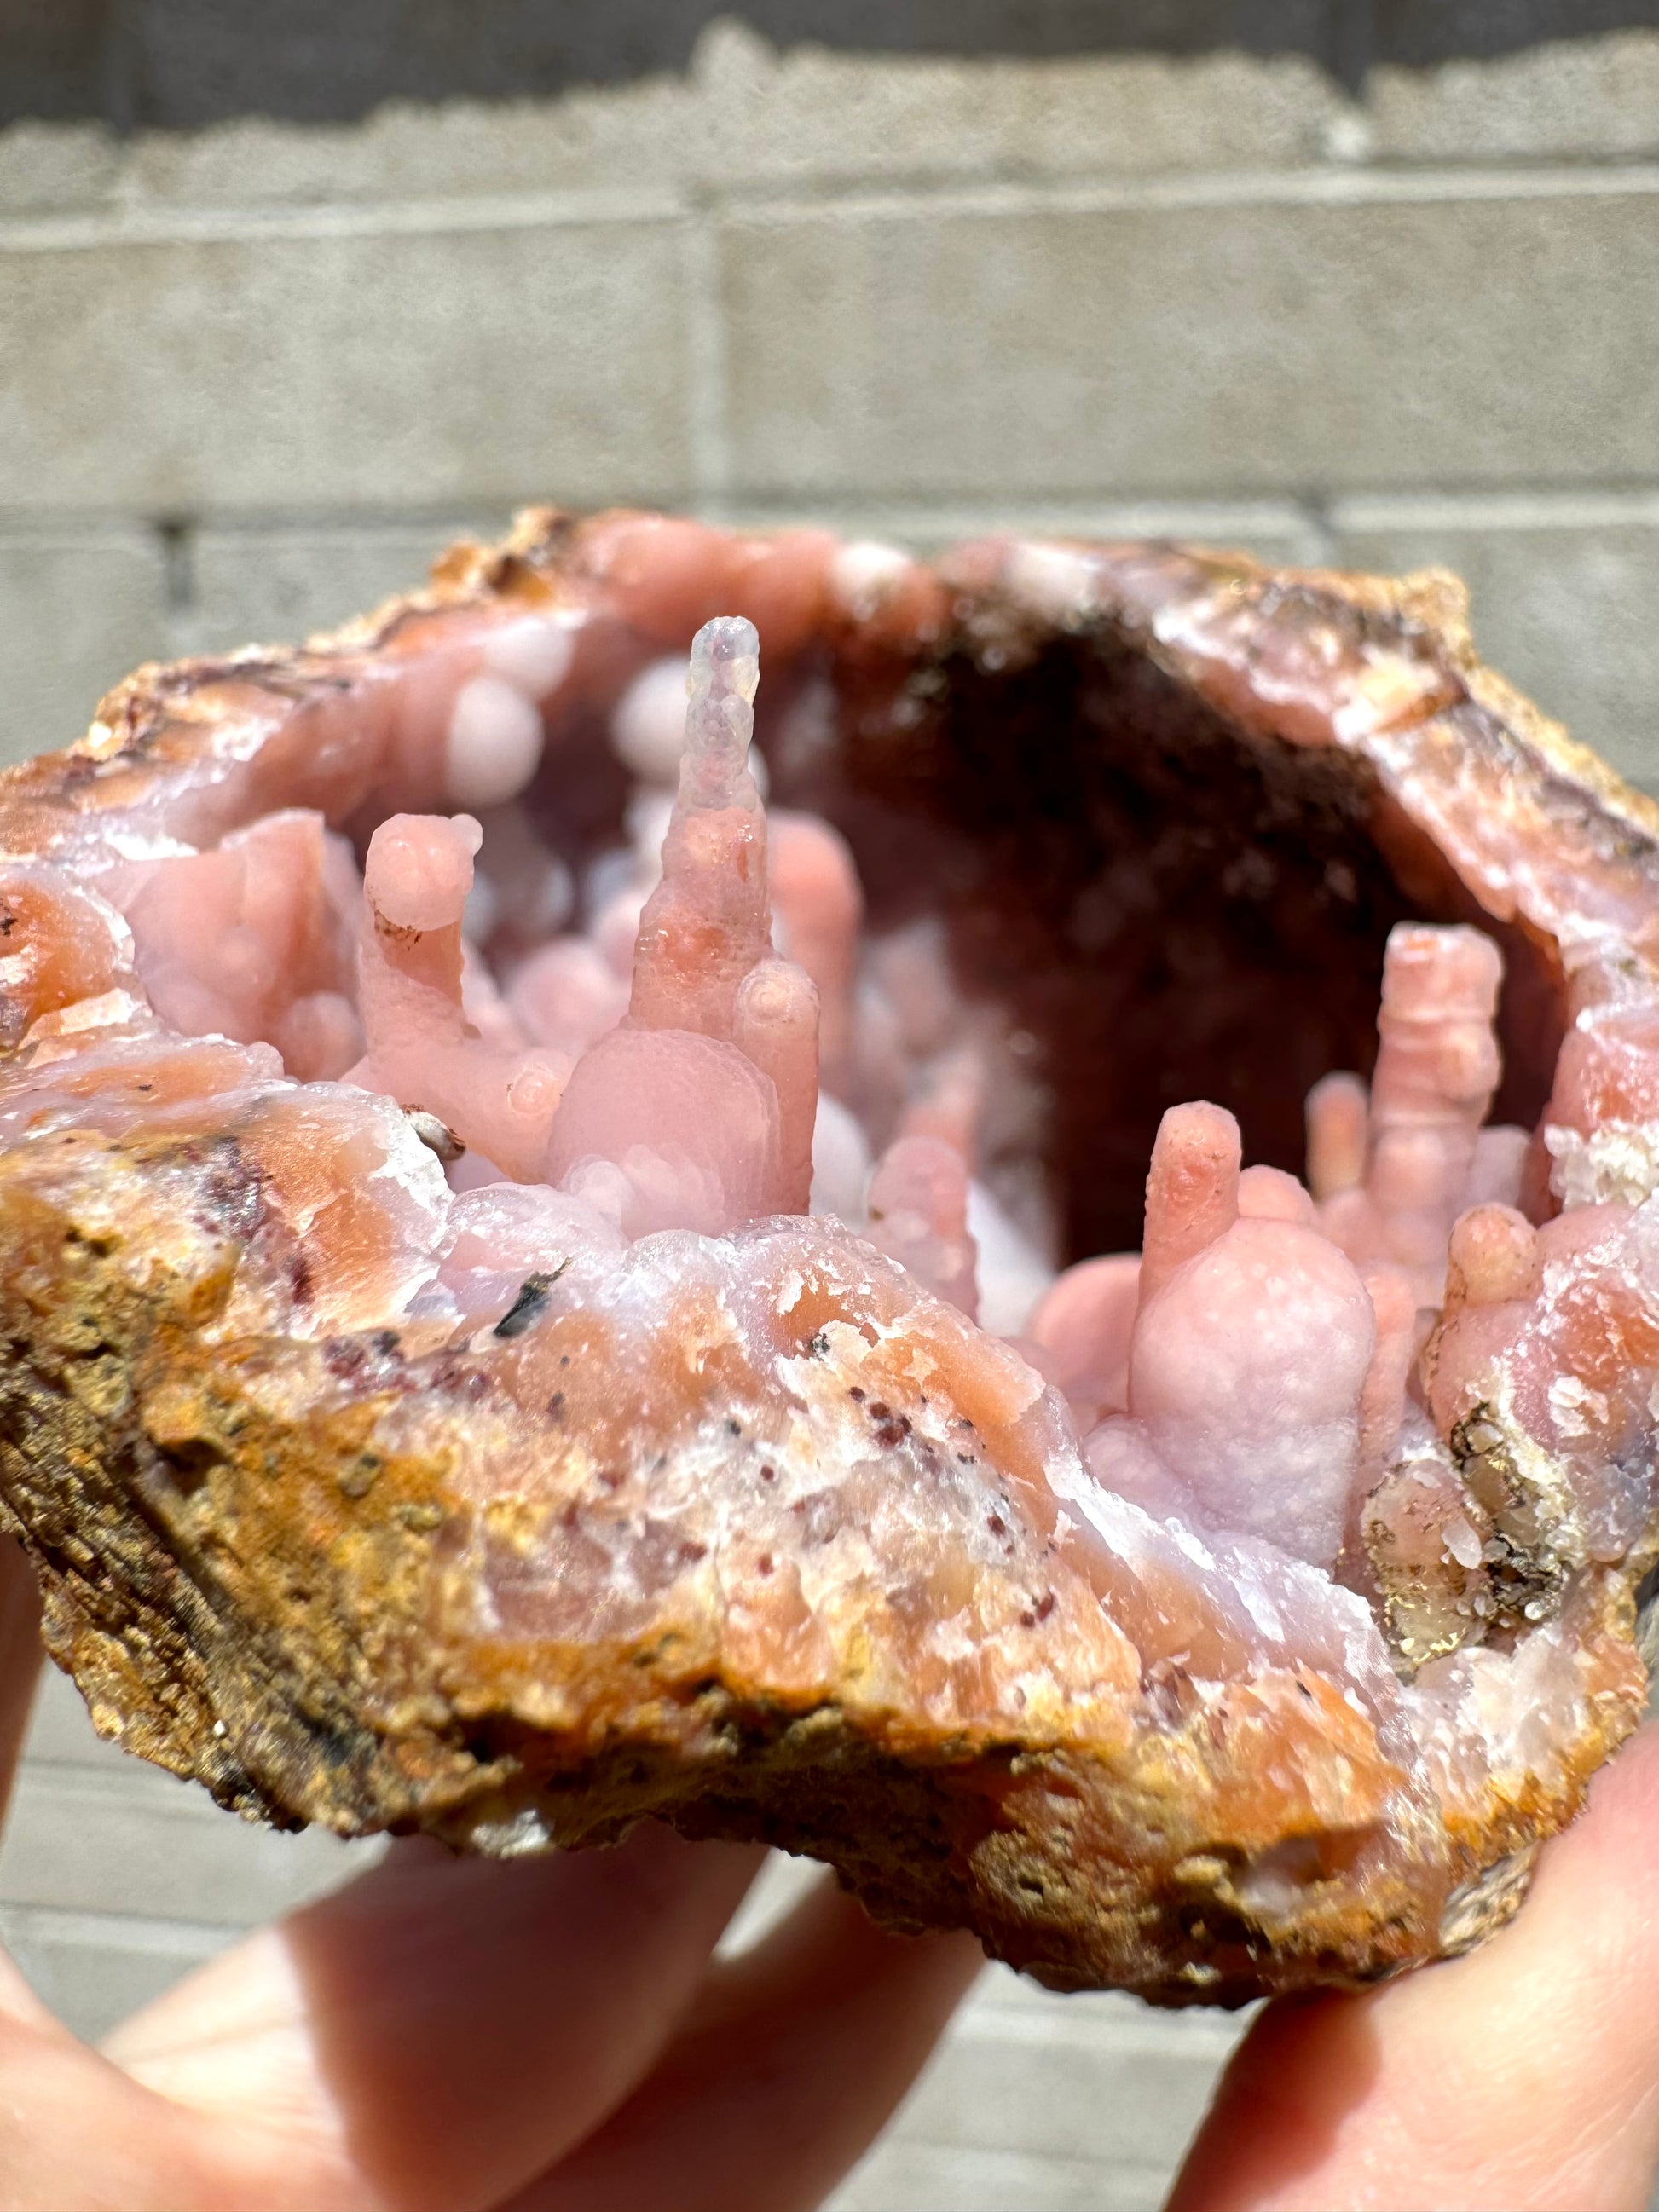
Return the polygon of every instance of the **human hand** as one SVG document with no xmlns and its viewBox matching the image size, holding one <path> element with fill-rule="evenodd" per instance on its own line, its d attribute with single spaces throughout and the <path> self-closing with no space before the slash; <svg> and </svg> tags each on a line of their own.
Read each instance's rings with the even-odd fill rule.
<svg viewBox="0 0 1659 2212">
<path fill-rule="evenodd" d="M 730 1960 L 710 1954 L 763 1856 L 750 1847 L 686 1844 L 648 1824 L 617 1848 L 502 1863 L 457 1859 L 423 1840 L 395 1844 L 383 1863 L 334 1895 L 252 1936 L 129 2020 L 95 2052 L 59 2025 L 0 1954 L 0 2206 L 11 2212 L 781 2212 L 817 2204 L 879 2128 L 924 2060 L 981 1960 L 968 1937 L 907 1939 L 883 1934 L 833 1886 L 817 1889 L 756 1948 Z M 0 1776 L 10 1777 L 39 1660 L 32 1577 L 8 1543 L 0 1547 Z"/>
<path fill-rule="evenodd" d="M 1480 1950 L 1364 1994 L 1282 2001 L 1266 2008 L 1236 2052 L 1166 2209 L 1175 2212 L 1640 2212 L 1650 2204 L 1659 2155 L 1659 1723 L 1645 1728 L 1594 1783 L 1588 1814 L 1544 1850 L 1532 1894 L 1518 1918 Z"/>
<path fill-rule="evenodd" d="M 760 1854 L 735 1846 L 689 1845 L 646 1826 L 617 1850 L 491 1865 L 408 1843 L 346 1889 L 241 1943 L 131 2019 L 94 2053 L 59 2026 L 0 1959 L 0 2203 L 11 2212 L 111 2205 L 129 2212 L 499 2209 L 502 2212 L 745 2212 L 813 2205 L 858 2156 L 913 2079 L 980 1961 L 971 1940 L 888 1937 L 837 1891 L 820 1890 L 743 1960 L 712 1961 L 711 1949 L 751 1879 Z M 1659 2158 L 1659 1731 L 1649 1728 L 1596 1779 L 1588 1814 L 1547 1848 L 1526 1911 L 1480 1952 L 1358 1996 L 1320 1996 L 1268 2006 L 1239 2048 L 1177 2182 L 1168 2212 L 1302 2212 L 1305 2207 L 1445 2212 L 1643 2212 Z M 8 1546 L 0 1556 L 0 1766 L 9 1774 L 33 1680 L 34 1615 L 27 1574 Z"/>
</svg>

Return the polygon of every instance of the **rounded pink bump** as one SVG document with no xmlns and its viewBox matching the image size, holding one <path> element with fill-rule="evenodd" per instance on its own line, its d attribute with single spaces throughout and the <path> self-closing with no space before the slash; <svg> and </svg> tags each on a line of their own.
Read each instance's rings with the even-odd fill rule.
<svg viewBox="0 0 1659 2212">
<path fill-rule="evenodd" d="M 1447 1310 L 1461 1305 L 1483 1306 L 1533 1296 L 1540 1285 L 1541 1269 L 1538 1233 L 1520 1211 L 1505 1205 L 1487 1202 L 1462 1214 L 1452 1228 L 1448 1255 Z"/>
<path fill-rule="evenodd" d="M 539 708 L 518 686 L 501 675 L 484 673 L 464 684 L 453 703 L 445 750 L 445 783 L 451 799 L 465 806 L 483 808 L 501 805 L 520 795 L 532 781 L 543 757 L 544 729 Z"/>
<path fill-rule="evenodd" d="M 1087 1426 L 1108 1411 L 1121 1412 L 1127 1405 L 1129 1346 L 1139 1300 L 1140 1259 L 1132 1254 L 1110 1255 L 1080 1262 L 1065 1270 L 1038 1304 L 1026 1324 L 1027 1334 L 1053 1356 L 1054 1381 Z"/>
<path fill-rule="evenodd" d="M 1129 1356 L 1129 1412 L 1145 1423 L 1161 1457 L 1190 1486 L 1220 1524 L 1258 1535 L 1317 1565 L 1329 1567 L 1344 1540 L 1358 1457 L 1360 1398 L 1376 1334 L 1371 1299 L 1352 1264 L 1318 1231 L 1285 1221 L 1239 1218 L 1180 1266 L 1142 1305 Z"/>
<path fill-rule="evenodd" d="M 624 767 L 646 783 L 674 785 L 684 747 L 688 686 L 688 661 L 678 654 L 653 660 L 632 680 L 612 711 L 611 726 L 612 747 Z"/>
<path fill-rule="evenodd" d="M 474 858 L 483 841 L 481 825 L 471 816 L 397 815 L 380 825 L 371 839 L 365 870 L 365 890 L 376 914 L 393 928 L 422 933 L 459 924 L 472 881 Z"/>
<path fill-rule="evenodd" d="M 833 556 L 828 574 L 830 592 L 843 611 L 854 620 L 864 623 L 873 619 L 901 589 L 915 564 L 910 556 L 897 547 L 875 541 L 860 540 L 842 544 Z"/>
<path fill-rule="evenodd" d="M 830 568 L 838 542 L 831 532 L 803 528 L 738 543 L 725 602 L 754 623 L 763 647 L 775 661 L 793 656 L 811 641 L 821 626 L 826 606 Z"/>
<path fill-rule="evenodd" d="M 1240 1216 L 1312 1224 L 1316 1217 L 1314 1201 L 1301 1182 L 1289 1173 L 1265 1165 L 1254 1165 L 1243 1170 L 1239 1180 L 1237 1204 Z"/>
<path fill-rule="evenodd" d="M 638 514 L 624 514 L 600 519 L 585 532 L 584 549 L 589 568 L 608 585 L 616 610 L 635 629 L 664 644 L 680 643 L 731 599 L 730 583 L 737 557 L 735 543 L 727 534 L 689 519 Z"/>
</svg>

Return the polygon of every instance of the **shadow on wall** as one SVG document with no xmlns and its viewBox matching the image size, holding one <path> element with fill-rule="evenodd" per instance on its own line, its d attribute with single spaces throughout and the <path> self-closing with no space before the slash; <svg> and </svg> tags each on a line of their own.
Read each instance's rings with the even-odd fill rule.
<svg viewBox="0 0 1659 2212">
<path fill-rule="evenodd" d="M 719 15 L 737 16 L 781 48 L 801 42 L 869 52 L 1042 56 L 1125 52 L 1194 54 L 1221 47 L 1309 55 L 1354 90 L 1375 63 L 1425 68 L 1457 57 L 1487 58 L 1538 43 L 1659 25 L 1659 0 L 273 0 L 256 9 L 241 0 L 0 0 L 0 126 L 24 117 L 100 119 L 118 130 L 196 127 L 250 112 L 306 122 L 350 121 L 386 100 L 511 99 L 684 69 L 700 31 Z"/>
</svg>

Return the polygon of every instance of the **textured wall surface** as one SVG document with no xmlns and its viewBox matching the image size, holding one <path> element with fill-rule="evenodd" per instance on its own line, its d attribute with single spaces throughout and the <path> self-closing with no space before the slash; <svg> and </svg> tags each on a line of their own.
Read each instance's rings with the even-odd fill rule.
<svg viewBox="0 0 1659 2212">
<path fill-rule="evenodd" d="M 106 683 L 144 654 L 227 646 L 336 618 L 414 575 L 453 528 L 498 518 L 520 498 L 665 500 L 724 516 L 822 516 L 927 543 L 989 521 L 1181 532 L 1291 556 L 1394 566 L 1449 560 L 1471 580 L 1480 634 L 1498 664 L 1639 778 L 1659 770 L 1659 36 L 1643 6 L 1477 6 L 1005 4 L 898 10 L 773 0 L 713 24 L 684 0 L 570 10 L 514 0 L 465 38 L 455 9 L 380 0 L 336 29 L 320 6 L 248 14 L 208 0 L 155 0 L 122 11 L 33 4 L 1 72 L 0 371 L 0 744 L 12 755 L 73 735 Z M 893 50 L 899 15 L 922 51 Z"/>
<path fill-rule="evenodd" d="M 301 634 L 412 581 L 450 534 L 496 526 L 520 499 L 664 501 L 728 518 L 820 518 L 925 546 L 988 525 L 1189 536 L 1290 558 L 1399 568 L 1444 561 L 1467 576 L 1488 657 L 1638 781 L 1659 784 L 1659 9 L 1636 0 L 757 0 L 721 21 L 693 0 L 502 1 L 486 14 L 447 0 L 246 9 L 217 0 L 22 0 L 0 33 L 0 754 L 10 758 L 74 736 L 106 685 L 141 659 Z M 1116 1999 L 1061 2002 L 989 1977 L 896 2129 L 843 2195 L 848 2209 L 1153 2204 L 1236 2030 L 1206 2017 L 1158 2021 Z M 338 1878 L 350 1856 L 315 1839 L 258 1837 L 95 1744 L 70 1693 L 51 1685 L 0 1863 L 0 1932 L 76 2023 L 95 2029 L 257 1917 Z"/>
</svg>

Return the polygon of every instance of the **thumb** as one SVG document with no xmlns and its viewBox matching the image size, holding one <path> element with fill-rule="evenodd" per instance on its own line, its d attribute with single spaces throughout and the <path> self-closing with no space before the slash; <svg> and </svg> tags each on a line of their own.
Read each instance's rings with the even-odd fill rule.
<svg viewBox="0 0 1659 2212">
<path fill-rule="evenodd" d="M 1472 1956 L 1429 1967 L 1367 1994 L 1285 2001 L 1268 2007 L 1236 2052 L 1170 2201 L 1169 2212 L 1287 2212 L 1382 2206 L 1389 2212 L 1644 2212 L 1659 2159 L 1659 1726 L 1646 1727 L 1595 1783 L 1587 1815 L 1544 1850 L 1532 1895 L 1516 1921 Z"/>
</svg>

